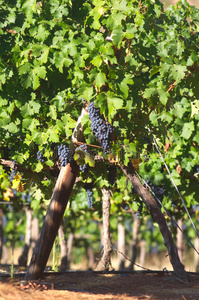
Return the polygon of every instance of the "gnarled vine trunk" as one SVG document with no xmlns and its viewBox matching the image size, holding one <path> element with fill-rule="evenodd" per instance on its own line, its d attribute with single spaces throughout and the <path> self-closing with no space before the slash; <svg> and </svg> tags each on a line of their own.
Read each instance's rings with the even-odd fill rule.
<svg viewBox="0 0 199 300">
<path fill-rule="evenodd" d="M 164 243 L 168 250 L 169 258 L 174 270 L 174 273 L 179 279 L 184 280 L 188 280 L 188 275 L 185 270 L 184 267 L 179 258 L 176 246 L 175 245 L 171 234 L 167 226 L 165 218 L 155 200 L 146 188 L 144 188 L 139 178 L 135 172 L 134 168 L 130 163 L 127 167 L 125 166 L 120 165 L 121 168 L 124 173 L 132 185 L 137 194 L 140 196 L 150 212 L 152 217 L 154 221 L 158 223 L 161 233 L 164 239 Z"/>
<path fill-rule="evenodd" d="M 69 164 L 61 169 L 54 191 L 51 200 L 40 234 L 39 238 L 34 249 L 30 264 L 27 271 L 25 278 L 27 280 L 34 280 L 40 278 L 43 273 L 53 245 L 56 236 L 67 204 L 78 173 L 78 166 L 74 161 L 70 164 Z"/>
</svg>

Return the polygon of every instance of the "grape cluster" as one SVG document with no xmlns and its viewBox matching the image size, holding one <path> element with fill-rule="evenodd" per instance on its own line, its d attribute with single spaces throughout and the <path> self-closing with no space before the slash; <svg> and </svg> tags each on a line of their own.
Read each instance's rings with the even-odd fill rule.
<svg viewBox="0 0 199 300">
<path fill-rule="evenodd" d="M 79 170 L 83 173 L 85 173 L 86 172 L 88 168 L 88 164 L 82 164 L 84 165 L 79 165 Z"/>
<path fill-rule="evenodd" d="M 111 185 L 113 185 L 115 182 L 116 178 L 117 168 L 115 164 L 111 164 L 108 168 L 108 180 Z"/>
<path fill-rule="evenodd" d="M 24 191 L 21 196 L 23 201 L 29 202 L 30 204 L 31 200 L 31 196 L 28 190 L 26 193 Z"/>
<path fill-rule="evenodd" d="M 46 162 L 45 161 L 45 158 L 41 152 L 39 151 L 37 151 L 37 159 L 42 163 Z"/>
<path fill-rule="evenodd" d="M 87 201 L 89 208 L 92 208 L 93 206 L 93 193 L 92 189 L 88 189 L 86 190 L 87 194 Z"/>
<path fill-rule="evenodd" d="M 88 147 L 85 143 L 84 145 L 80 145 L 78 148 L 77 147 L 75 151 L 79 150 L 80 149 L 85 152 L 88 153 Z M 79 168 L 82 173 L 85 173 L 86 172 L 88 168 L 88 164 L 82 164 L 84 165 L 79 165 Z"/>
<path fill-rule="evenodd" d="M 58 146 L 58 156 L 60 160 L 61 164 L 62 167 L 66 166 L 69 162 L 70 163 L 73 158 L 73 155 L 71 151 L 68 147 L 65 147 L 67 146 L 62 144 Z"/>
<path fill-rule="evenodd" d="M 150 186 L 152 191 L 158 199 L 159 200 L 162 202 L 165 191 L 165 190 L 161 185 L 159 186 L 156 185 L 151 183 L 149 180 L 146 180 L 146 183 Z"/>
<path fill-rule="evenodd" d="M 193 212 L 195 212 L 199 211 L 199 205 L 192 205 Z"/>
<path fill-rule="evenodd" d="M 101 118 L 99 109 L 95 107 L 93 102 L 91 102 L 88 107 L 87 109 L 89 113 L 89 117 L 91 121 L 91 129 L 93 132 L 95 136 L 99 141 L 104 153 L 106 154 L 111 152 L 110 142 L 111 140 L 111 136 L 113 132 L 114 129 L 112 125 L 108 122 L 106 122 Z"/>
<path fill-rule="evenodd" d="M 93 191 L 92 189 L 93 185 L 92 183 L 89 183 L 85 184 L 84 188 L 86 189 L 87 197 L 87 201 L 89 208 L 93 208 Z"/>
<path fill-rule="evenodd" d="M 163 187 L 155 185 L 152 185 L 152 190 L 156 197 L 162 202 L 165 191 L 165 189 Z"/>
<path fill-rule="evenodd" d="M 130 208 L 128 204 L 126 204 L 124 208 L 127 212 Z"/>
</svg>

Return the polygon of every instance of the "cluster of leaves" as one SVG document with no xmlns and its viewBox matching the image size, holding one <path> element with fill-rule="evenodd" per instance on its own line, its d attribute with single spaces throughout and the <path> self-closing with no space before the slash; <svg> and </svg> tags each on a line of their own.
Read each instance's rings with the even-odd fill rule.
<svg viewBox="0 0 199 300">
<path fill-rule="evenodd" d="M 41 200 L 49 199 L 55 181 L 48 169 L 56 163 L 54 146 L 64 142 L 69 144 L 75 125 L 83 107 L 82 98 L 89 102 L 94 101 L 103 116 L 115 127 L 112 151 L 112 159 L 114 163 L 120 162 L 127 165 L 132 158 L 140 159 L 139 170 L 143 177 L 158 185 L 163 185 L 166 191 L 163 202 L 172 210 L 180 215 L 183 211 L 166 170 L 157 152 L 147 128 L 150 128 L 155 138 L 176 183 L 188 206 L 197 204 L 197 193 L 198 177 L 194 175 L 194 169 L 198 162 L 199 135 L 198 131 L 199 109 L 199 92 L 197 79 L 199 75 L 199 11 L 188 4 L 186 0 L 179 1 L 176 6 L 170 6 L 165 12 L 163 6 L 159 1 L 143 0 L 107 0 L 82 1 L 56 0 L 42 1 L 0 0 L 0 120 L 0 157 L 12 160 L 23 166 L 22 174 L 26 189 L 30 189 L 34 199 L 32 206 L 36 211 L 40 206 Z M 118 179 L 113 190 L 112 210 L 116 211 L 132 199 L 130 187 L 119 170 L 116 171 Z M 84 182 L 94 181 L 96 189 L 96 198 L 100 193 L 100 188 L 108 184 L 106 169 L 94 167 L 83 178 Z M 85 142 L 96 146 L 95 150 L 97 154 L 104 155 L 91 131 L 88 114 L 83 119 Z M 38 149 L 45 157 L 45 163 L 38 162 L 36 156 Z M 1 181 L 5 183 L 7 176 L 1 168 Z M 139 205 L 135 203 L 130 204 L 135 210 Z"/>
</svg>

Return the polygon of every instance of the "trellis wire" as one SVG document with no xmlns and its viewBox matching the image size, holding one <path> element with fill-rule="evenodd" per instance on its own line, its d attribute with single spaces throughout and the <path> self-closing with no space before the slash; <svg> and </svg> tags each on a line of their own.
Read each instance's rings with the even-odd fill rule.
<svg viewBox="0 0 199 300">
<path fill-rule="evenodd" d="M 152 190 L 151 188 L 140 174 L 137 172 L 138 175 L 142 180 L 150 191 L 152 195 L 153 195 L 155 199 L 163 208 L 167 214 L 171 219 L 174 224 L 182 233 L 186 239 L 187 241 L 196 252 L 199 256 L 199 253 L 191 242 L 189 238 L 187 236 L 182 230 L 176 221 L 171 215 L 164 205 L 162 203 L 155 194 Z"/>
<path fill-rule="evenodd" d="M 174 186 L 185 208 L 185 210 L 188 216 L 195 231 L 198 238 L 199 238 L 199 234 L 191 217 L 184 201 L 178 189 L 170 171 L 165 161 L 159 148 L 155 138 L 149 127 L 149 126 L 144 118 L 143 116 L 143 118 L 144 120 L 147 128 L 153 141 L 157 151 L 161 158 L 171 179 Z M 186 235 L 183 233 L 189 243 L 197 253 L 199 256 L 199 253 L 192 244 Z M 182 231 L 174 219 L 173 219 L 171 215 L 170 216 L 170 217 L 174 223 L 174 224 L 176 223 L 177 227 Z M 164 206 L 162 204 L 160 200 L 159 202 L 167 213 L 168 215 L 168 212 Z M 154 194 L 152 191 L 151 192 Z"/>
</svg>

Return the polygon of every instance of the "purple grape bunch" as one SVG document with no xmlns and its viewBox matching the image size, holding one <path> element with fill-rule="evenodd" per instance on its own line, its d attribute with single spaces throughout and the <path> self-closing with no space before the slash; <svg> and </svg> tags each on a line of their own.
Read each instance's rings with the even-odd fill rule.
<svg viewBox="0 0 199 300">
<path fill-rule="evenodd" d="M 39 162 L 44 163 L 46 159 L 45 158 L 43 154 L 39 151 L 37 151 L 37 157 L 38 161 L 41 161 Z"/>
<path fill-rule="evenodd" d="M 72 152 L 66 145 L 62 144 L 58 146 L 58 156 L 60 160 L 62 168 L 63 167 L 67 165 L 67 164 L 71 162 L 73 158 L 73 154 Z"/>
<path fill-rule="evenodd" d="M 93 208 L 93 184 L 92 182 L 90 183 L 86 183 L 84 186 L 85 189 L 87 194 L 87 201 L 89 208 Z"/>
<path fill-rule="evenodd" d="M 77 147 L 75 151 L 79 150 L 80 149 L 85 152 L 88 153 L 88 146 L 86 144 L 82 144 L 84 145 L 80 145 L 78 148 Z M 88 164 L 82 164 L 84 165 L 79 165 L 79 168 L 82 173 L 85 173 L 88 169 Z"/>
<path fill-rule="evenodd" d="M 94 104 L 95 103 L 91 102 L 88 107 L 87 109 L 89 113 L 89 117 L 91 121 L 91 129 L 93 132 L 95 136 L 99 141 L 104 153 L 106 154 L 111 152 L 111 144 L 110 146 L 111 138 L 112 133 L 113 135 L 114 128 L 109 122 L 105 122 L 101 117 L 99 108 L 95 108 Z"/>
</svg>

